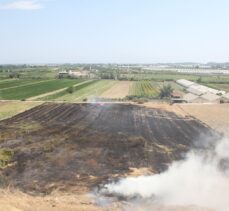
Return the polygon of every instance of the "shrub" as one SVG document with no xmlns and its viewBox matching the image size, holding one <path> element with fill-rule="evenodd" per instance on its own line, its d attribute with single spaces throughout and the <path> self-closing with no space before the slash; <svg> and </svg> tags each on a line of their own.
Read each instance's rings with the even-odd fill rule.
<svg viewBox="0 0 229 211">
<path fill-rule="evenodd" d="M 171 97 L 172 91 L 173 93 L 173 89 L 169 83 L 168 85 L 164 85 L 160 90 L 160 94 L 159 95 L 161 99 L 164 98 Z"/>
<path fill-rule="evenodd" d="M 69 87 L 65 90 L 70 94 L 72 94 L 74 91 L 74 87 L 72 86 Z"/>
</svg>

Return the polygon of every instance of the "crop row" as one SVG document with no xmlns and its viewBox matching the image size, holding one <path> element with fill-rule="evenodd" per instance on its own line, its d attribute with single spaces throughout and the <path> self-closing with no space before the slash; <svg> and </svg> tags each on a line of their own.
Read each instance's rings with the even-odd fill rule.
<svg viewBox="0 0 229 211">
<path fill-rule="evenodd" d="M 41 82 L 42 80 L 26 79 L 10 79 L 6 80 L 0 80 L 0 89 L 7 89 L 9 88 L 22 86 L 31 84 Z"/>
<path fill-rule="evenodd" d="M 149 81 L 137 81 L 136 83 L 135 81 L 131 88 L 129 96 L 130 94 L 130 96 L 141 97 L 157 97 L 159 92 L 158 89 L 157 84 Z"/>
<path fill-rule="evenodd" d="M 54 100 L 58 98 L 60 98 L 66 95 L 69 95 L 70 93 L 69 94 L 67 90 L 67 89 L 60 92 L 44 97 L 39 100 Z M 73 88 L 73 92 L 80 90 L 90 85 L 95 83 L 97 81 L 93 80 L 95 81 L 86 81 L 86 82 L 79 85 L 77 85 L 74 87 Z"/>
<path fill-rule="evenodd" d="M 46 93 L 54 91 L 60 89 L 77 84 L 78 83 L 82 82 L 82 80 L 75 80 L 65 79 L 59 80 L 61 79 L 55 79 L 57 80 L 44 81 L 37 83 L 21 86 L 15 87 L 13 88 L 0 90 L 0 99 L 15 100 L 20 100 L 32 97 Z"/>
<path fill-rule="evenodd" d="M 76 86 L 75 89 L 72 94 L 68 94 L 65 90 L 65 94 L 64 95 L 59 97 L 55 96 L 56 97 L 52 98 L 58 101 L 77 102 L 81 102 L 85 100 L 83 99 L 93 100 L 99 96 L 105 91 L 115 84 L 117 82 L 113 80 L 97 80 L 88 84 L 88 83 L 85 84 L 81 87 Z"/>
</svg>

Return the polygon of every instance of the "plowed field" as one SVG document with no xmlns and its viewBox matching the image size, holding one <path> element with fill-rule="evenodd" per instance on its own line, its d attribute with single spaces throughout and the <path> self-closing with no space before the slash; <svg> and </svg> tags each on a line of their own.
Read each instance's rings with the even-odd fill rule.
<svg viewBox="0 0 229 211">
<path fill-rule="evenodd" d="M 85 192 L 91 189 L 101 183 L 105 182 L 109 179 L 113 179 L 131 173 L 131 169 L 137 169 L 146 168 L 155 173 L 164 170 L 173 160 L 182 158 L 182 154 L 202 141 L 209 135 L 214 136 L 215 134 L 210 128 L 195 119 L 191 117 L 183 117 L 179 116 L 174 113 L 159 109 L 152 109 L 139 106 L 123 104 L 43 104 L 18 115 L 10 119 L 0 122 L 0 148 L 13 151 L 12 159 L 1 171 L 1 177 L 4 178 L 5 183 L 15 186 L 24 191 L 30 191 L 48 193 L 57 188 L 62 191 Z"/>
<path fill-rule="evenodd" d="M 119 81 L 119 82 L 103 93 L 100 97 L 103 98 L 113 99 L 126 98 L 124 97 L 128 96 L 129 92 L 130 89 L 133 83 L 134 82 L 128 81 Z"/>
</svg>

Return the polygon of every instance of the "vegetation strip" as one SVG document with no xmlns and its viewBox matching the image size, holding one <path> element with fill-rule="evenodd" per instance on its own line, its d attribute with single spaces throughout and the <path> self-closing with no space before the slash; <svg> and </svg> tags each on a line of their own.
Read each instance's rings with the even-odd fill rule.
<svg viewBox="0 0 229 211">
<path fill-rule="evenodd" d="M 74 84 L 78 82 L 75 80 L 66 79 L 62 79 L 62 80 L 57 79 L 55 80 L 42 82 L 42 83 L 28 85 L 20 87 L 10 89 L 6 90 L 1 90 L 0 93 L 0 99 L 15 100 L 22 100 L 28 98 L 45 93 L 57 90 L 58 89 L 74 85 Z"/>
<path fill-rule="evenodd" d="M 49 80 L 40 80 L 42 81 L 37 80 L 33 80 L 32 84 L 31 81 L 28 81 L 28 83 L 26 83 L 26 80 L 21 80 L 17 82 L 21 82 L 17 84 L 19 85 L 13 86 L 9 86 L 9 84 L 6 84 L 7 87 L 0 89 L 0 91 L 11 89 L 22 87 L 23 87 L 27 86 L 41 83 L 55 80 L 56 79 L 53 79 Z M 20 85 L 21 84 L 23 85 Z"/>
<path fill-rule="evenodd" d="M 68 93 L 66 89 L 65 87 L 65 89 L 57 93 L 47 96 L 43 98 L 38 99 L 41 100 L 55 100 L 66 95 L 66 96 L 69 95 L 73 95 L 69 93 Z M 75 92 L 84 88 L 96 82 L 95 80 L 92 80 L 88 81 L 78 84 L 74 86 L 73 87 L 73 92 Z"/>
<path fill-rule="evenodd" d="M 89 97 L 94 98 L 92 97 L 96 98 L 108 89 L 115 84 L 115 81 L 104 81 L 102 82 L 107 82 L 107 85 L 106 83 L 104 84 L 96 84 L 99 86 L 95 87 L 91 87 L 91 90 L 89 90 L 85 93 L 87 94 L 82 94 L 82 95 L 74 99 L 75 102 L 80 102 L 86 100 L 90 100 L 88 101 L 92 100 L 93 102 L 93 99 L 86 99 Z M 98 83 L 100 82 L 99 80 Z"/>
<path fill-rule="evenodd" d="M 63 91 L 66 91 L 66 87 L 64 88 L 63 88 L 50 92 L 43 94 L 33 97 L 32 97 L 27 100 L 39 100 L 46 99 L 50 96 L 60 93 Z M 77 83 L 71 87 L 76 87 L 89 82 L 90 81 L 86 81 L 80 82 L 79 80 L 79 83 Z"/>
</svg>

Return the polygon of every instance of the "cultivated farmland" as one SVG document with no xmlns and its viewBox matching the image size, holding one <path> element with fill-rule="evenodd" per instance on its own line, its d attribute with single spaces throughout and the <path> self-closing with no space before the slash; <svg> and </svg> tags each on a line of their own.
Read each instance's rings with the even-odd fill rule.
<svg viewBox="0 0 229 211">
<path fill-rule="evenodd" d="M 15 87 L 11 87 L 6 89 L 0 89 L 0 99 L 13 100 L 20 100 L 36 96 L 41 94 L 46 93 L 53 91 L 76 84 L 81 82 L 81 80 L 77 80 L 63 79 L 61 80 L 55 79 L 52 80 L 44 81 L 37 82 L 37 81 L 31 84 L 29 84 L 23 85 L 23 83 L 19 86 Z"/>
<path fill-rule="evenodd" d="M 139 97 L 154 98 L 158 96 L 159 92 L 159 84 L 155 82 L 147 81 L 136 81 L 138 82 L 134 82 L 130 90 L 129 94 L 130 96 Z"/>
<path fill-rule="evenodd" d="M 76 87 L 75 86 L 75 91 L 71 94 L 65 93 L 67 92 L 62 93 L 52 96 L 51 95 L 48 99 L 56 101 L 78 102 L 81 102 L 85 100 L 89 101 L 93 101 L 98 97 L 104 92 L 111 87 L 117 83 L 116 81 L 108 80 L 100 80 L 98 81 L 92 81 L 88 83 L 83 84 L 82 86 Z"/>
<path fill-rule="evenodd" d="M 126 81 L 120 81 L 118 82 L 113 86 L 109 89 L 103 93 L 102 94 L 100 97 L 102 98 L 113 99 L 121 99 L 126 97 L 127 96 L 128 96 L 130 89 L 133 83 L 134 82 Z"/>
<path fill-rule="evenodd" d="M 24 86 L 29 84 L 38 83 L 42 81 L 43 80 L 28 79 L 29 80 L 25 79 L 9 79 L 7 80 L 0 80 L 0 90 L 7 89 L 14 87 Z"/>
<path fill-rule="evenodd" d="M 0 147 L 11 152 L 12 156 L 9 163 L 5 163 L 5 167 L 1 170 L 1 174 L 6 184 L 9 183 L 24 191 L 29 191 L 43 193 L 49 193 L 57 188 L 58 190 L 63 191 L 82 193 L 92 190 L 92 188 L 112 178 L 122 177 L 123 175 L 130 174 L 133 167 L 138 169 L 145 168 L 154 173 L 159 172 L 167 168 L 168 164 L 174 160 L 182 158 L 182 153 L 186 152 L 197 145 L 194 144 L 202 137 L 202 141 L 209 134 L 211 138 L 219 136 L 207 126 L 191 117 L 182 117 L 170 112 L 159 109 L 151 109 L 133 105 L 123 104 L 43 104 L 30 110 L 20 114 L 10 119 L 0 122 Z M 200 148 L 201 142 L 198 145 Z"/>
</svg>

